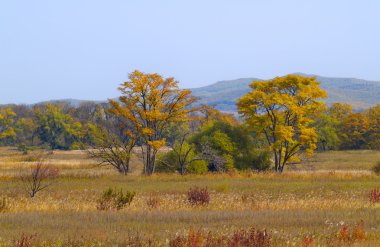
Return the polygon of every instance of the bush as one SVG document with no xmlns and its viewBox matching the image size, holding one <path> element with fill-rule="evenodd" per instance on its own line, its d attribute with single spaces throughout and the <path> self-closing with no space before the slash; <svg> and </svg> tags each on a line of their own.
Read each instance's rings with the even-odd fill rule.
<svg viewBox="0 0 380 247">
<path fill-rule="evenodd" d="M 374 188 L 376 189 L 371 190 L 369 194 L 369 201 L 372 203 L 376 203 L 380 202 L 380 190 L 378 188 Z"/>
<path fill-rule="evenodd" d="M 179 164 L 178 163 L 176 153 L 175 155 L 174 151 L 168 151 L 170 152 L 163 153 L 158 155 L 157 160 L 156 169 L 154 169 L 158 172 L 175 172 L 179 170 L 180 168 Z"/>
<path fill-rule="evenodd" d="M 242 154 L 241 156 L 236 158 L 236 166 L 238 169 L 245 170 L 249 169 L 259 171 L 265 171 L 269 169 L 272 163 L 271 158 L 271 154 L 269 151 L 263 150 L 252 150 Z"/>
<path fill-rule="evenodd" d="M 366 238 L 366 233 L 364 227 L 364 221 L 360 221 L 360 222 L 356 224 L 353 228 L 351 233 L 350 233 L 348 225 L 344 224 L 341 227 L 338 233 L 338 240 L 341 242 L 351 242 L 365 240 Z"/>
<path fill-rule="evenodd" d="M 35 242 L 36 234 L 32 235 L 28 235 L 22 234 L 20 238 L 20 239 L 15 241 L 15 246 L 20 247 L 30 247 L 35 246 Z"/>
<path fill-rule="evenodd" d="M 161 172 L 175 172 L 180 171 L 180 166 L 178 162 L 178 157 L 173 150 L 166 153 L 159 155 L 157 162 L 156 169 L 156 171 Z M 207 173 L 208 169 L 208 162 L 207 162 L 203 160 L 193 160 L 186 168 L 186 169 L 188 173 L 197 174 L 203 174 Z"/>
<path fill-rule="evenodd" d="M 209 203 L 210 201 L 210 196 L 207 188 L 200 188 L 194 187 L 196 188 L 190 188 L 187 194 L 187 197 L 190 204 L 195 205 L 205 205 Z"/>
<path fill-rule="evenodd" d="M 189 166 L 188 165 L 187 170 L 189 173 L 196 174 L 203 174 L 207 173 L 208 169 L 208 162 L 207 162 L 203 160 L 196 160 L 192 162 L 191 162 Z"/>
<path fill-rule="evenodd" d="M 112 189 L 113 188 L 108 188 L 108 189 L 104 191 L 102 196 L 98 201 L 97 209 L 100 210 L 111 210 L 109 209 L 115 210 L 119 210 L 123 208 L 127 205 L 130 205 L 136 193 L 134 192 L 128 191 L 124 194 L 122 190 L 122 188 L 118 193 L 117 191 Z"/>
<path fill-rule="evenodd" d="M 249 230 L 240 230 L 236 231 L 230 236 L 229 234 L 225 235 L 218 235 L 210 231 L 207 235 L 203 230 L 194 231 L 191 227 L 187 235 L 188 236 L 178 236 L 173 239 L 169 241 L 169 247 L 184 247 L 207 246 L 220 246 L 243 247 L 267 247 L 271 246 L 271 238 L 266 230 L 262 231 L 252 228 Z"/>
<path fill-rule="evenodd" d="M 380 175 L 380 161 L 378 162 L 372 167 L 372 171 L 377 175 Z"/>
</svg>

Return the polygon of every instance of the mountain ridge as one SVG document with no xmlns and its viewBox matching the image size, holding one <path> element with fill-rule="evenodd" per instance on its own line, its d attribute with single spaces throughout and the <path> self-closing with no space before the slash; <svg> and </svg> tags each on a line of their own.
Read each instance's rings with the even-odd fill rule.
<svg viewBox="0 0 380 247">
<path fill-rule="evenodd" d="M 363 110 L 380 103 L 380 81 L 375 81 L 345 77 L 328 77 L 298 72 L 292 74 L 308 77 L 314 76 L 321 84 L 321 88 L 327 91 L 329 96 L 326 100 L 326 104 L 330 105 L 335 102 L 351 104 L 355 110 Z M 266 80 L 253 77 L 248 78 L 240 78 L 232 80 L 224 80 L 213 83 L 209 85 L 196 88 L 190 88 L 194 96 L 198 98 L 198 104 L 205 104 L 214 106 L 221 111 L 232 112 L 236 112 L 236 100 L 250 91 L 249 85 L 254 81 L 264 81 Z M 31 106 L 39 104 L 54 103 L 66 103 L 72 106 L 78 106 L 84 102 L 91 102 L 100 103 L 106 101 L 99 101 L 72 99 L 60 99 L 56 100 L 44 101 L 33 104 L 27 104 Z M 5 105 L 13 105 L 11 104 L 2 104 Z"/>
<path fill-rule="evenodd" d="M 360 110 L 365 109 L 380 103 L 380 81 L 375 81 L 353 78 L 327 77 L 316 75 L 306 74 L 298 72 L 299 73 L 292 73 L 295 74 L 307 77 L 316 77 L 316 80 L 321 83 L 321 88 L 327 91 L 329 96 L 326 100 L 326 104 L 330 105 L 335 102 L 351 104 L 355 110 Z M 227 111 L 236 112 L 236 100 L 245 94 L 250 90 L 249 86 L 254 80 L 261 81 L 265 81 L 264 79 L 254 78 L 240 78 L 233 80 L 226 80 L 217 82 L 207 86 L 192 89 L 193 95 L 199 98 L 199 103 L 201 104 L 216 105 L 216 108 L 223 111 Z"/>
</svg>

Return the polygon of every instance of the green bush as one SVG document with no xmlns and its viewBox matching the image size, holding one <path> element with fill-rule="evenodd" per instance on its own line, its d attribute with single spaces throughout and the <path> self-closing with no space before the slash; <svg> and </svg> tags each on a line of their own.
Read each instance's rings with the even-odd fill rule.
<svg viewBox="0 0 380 247">
<path fill-rule="evenodd" d="M 69 149 L 72 150 L 81 150 L 85 149 L 83 143 L 79 142 L 74 142 L 70 145 Z"/>
<path fill-rule="evenodd" d="M 128 191 L 124 194 L 121 188 L 119 192 L 116 191 L 111 188 L 108 188 L 108 189 L 104 191 L 102 196 L 101 197 L 98 201 L 97 209 L 100 210 L 108 210 L 112 209 L 115 210 L 119 210 L 125 207 L 126 205 L 130 205 L 136 193 L 134 192 Z"/>
<path fill-rule="evenodd" d="M 156 171 L 159 172 L 175 172 L 179 170 L 180 168 L 179 164 L 178 163 L 176 154 L 172 151 L 169 151 L 169 152 L 161 154 L 157 157 Z"/>
<path fill-rule="evenodd" d="M 180 165 L 178 162 L 178 158 L 174 151 L 169 151 L 169 152 L 159 155 L 156 166 L 156 171 L 161 172 L 173 172 L 180 171 Z M 203 174 L 207 173 L 208 169 L 208 164 L 206 161 L 202 160 L 194 160 L 188 165 L 187 165 L 186 169 L 188 173 L 197 174 Z"/>
<path fill-rule="evenodd" d="M 203 160 L 196 160 L 192 162 L 191 162 L 189 166 L 188 165 L 187 170 L 189 173 L 196 174 L 203 174 L 207 173 L 208 169 L 208 162 L 207 162 Z"/>
<path fill-rule="evenodd" d="M 249 169 L 254 170 L 261 171 L 265 171 L 269 169 L 272 163 L 271 158 L 271 153 L 268 151 L 258 150 L 254 150 L 252 151 L 243 153 L 241 156 L 236 158 L 236 166 L 238 169 L 245 170 Z"/>
<path fill-rule="evenodd" d="M 380 161 L 378 162 L 372 167 L 372 171 L 377 175 L 380 175 Z"/>
</svg>

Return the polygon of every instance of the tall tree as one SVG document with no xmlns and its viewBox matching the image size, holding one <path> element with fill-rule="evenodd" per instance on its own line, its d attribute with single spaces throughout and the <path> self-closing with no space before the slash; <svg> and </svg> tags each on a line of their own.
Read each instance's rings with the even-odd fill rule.
<svg viewBox="0 0 380 247">
<path fill-rule="evenodd" d="M 0 110 L 0 140 L 1 140 L 8 144 L 13 141 L 16 137 L 16 133 L 13 126 L 15 122 L 16 113 L 10 108 L 5 108 Z"/>
<path fill-rule="evenodd" d="M 264 134 L 266 140 L 274 155 L 274 170 L 282 172 L 286 164 L 293 159 L 301 148 L 304 148 L 308 154 L 312 154 L 316 147 L 317 135 L 315 128 L 310 126 L 313 121 L 312 115 L 324 108 L 324 103 L 319 100 L 328 96 L 326 92 L 319 88 L 319 84 L 314 77 L 305 77 L 294 75 L 289 75 L 284 77 L 278 77 L 268 81 L 254 81 L 250 86 L 252 90 L 247 94 L 238 100 L 238 108 L 239 112 L 250 126 L 255 130 Z"/>
<path fill-rule="evenodd" d="M 156 155 L 160 148 L 165 145 L 166 141 L 163 133 L 169 129 L 171 123 L 176 122 L 182 122 L 188 120 L 188 114 L 193 110 L 188 107 L 196 100 L 191 95 L 191 90 L 183 90 L 178 88 L 178 81 L 171 77 L 164 79 L 161 75 L 144 73 L 136 70 L 129 75 L 129 80 L 122 84 L 119 89 L 123 95 L 119 97 L 119 101 L 110 100 L 111 110 L 115 115 L 126 119 L 126 121 L 130 122 L 134 132 L 138 133 L 142 149 L 142 154 L 144 165 L 144 172 L 149 175 L 154 173 L 155 169 Z"/>
</svg>

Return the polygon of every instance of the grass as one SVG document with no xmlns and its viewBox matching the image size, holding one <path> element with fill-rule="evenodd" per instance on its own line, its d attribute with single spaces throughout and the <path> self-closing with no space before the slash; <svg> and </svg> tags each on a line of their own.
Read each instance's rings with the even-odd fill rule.
<svg viewBox="0 0 380 247">
<path fill-rule="evenodd" d="M 311 170 L 308 161 L 290 168 L 286 173 L 281 175 L 270 173 L 265 174 L 251 173 L 193 175 L 183 176 L 172 174 L 161 174 L 148 177 L 139 175 L 138 164 L 134 164 L 135 172 L 130 176 L 119 175 L 111 169 L 97 166 L 96 161 L 87 159 L 85 153 L 77 151 L 63 152 L 56 152 L 48 162 L 61 170 L 61 175 L 52 186 L 37 194 L 35 198 L 28 198 L 19 180 L 19 175 L 32 163 L 23 161 L 22 156 L 11 148 L 0 148 L 0 198 L 5 197 L 7 205 L 5 210 L 0 212 L 0 245 L 11 246 L 23 235 L 36 235 L 35 240 L 46 245 L 58 246 L 70 243 L 91 246 L 110 246 L 152 242 L 154 246 L 167 246 L 170 239 L 186 234 L 191 228 L 197 229 L 201 228 L 221 236 L 230 234 L 239 229 L 266 229 L 271 234 L 273 246 L 302 246 L 305 236 L 312 236 L 314 246 L 345 246 L 346 243 L 339 243 L 337 236 L 343 224 L 352 227 L 363 219 L 367 239 L 355 242 L 355 246 L 380 246 L 380 204 L 369 202 L 369 192 L 375 188 L 380 188 L 380 179 L 369 171 L 372 165 L 377 162 L 380 152 L 359 151 L 319 153 L 313 158 L 315 167 Z M 97 203 L 103 192 L 107 187 L 137 192 L 130 206 L 117 211 L 100 211 L 96 209 Z M 193 187 L 208 188 L 210 195 L 210 203 L 206 205 L 191 205 L 187 199 L 187 192 Z"/>
</svg>

